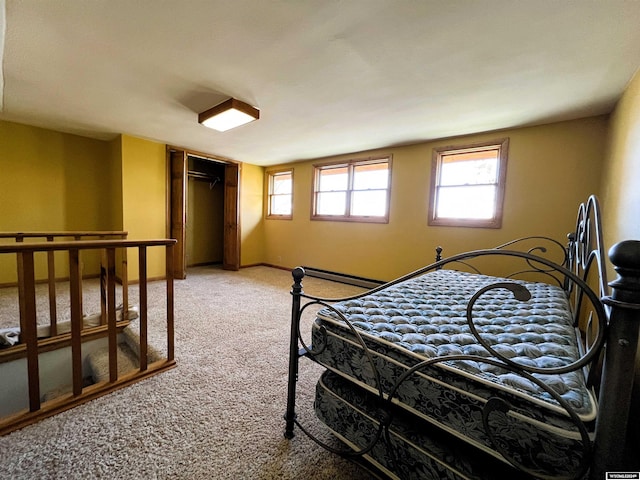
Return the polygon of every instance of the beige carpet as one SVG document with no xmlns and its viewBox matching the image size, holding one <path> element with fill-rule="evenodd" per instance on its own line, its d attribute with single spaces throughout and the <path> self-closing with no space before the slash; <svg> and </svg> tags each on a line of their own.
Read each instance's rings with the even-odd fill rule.
<svg viewBox="0 0 640 480">
<path fill-rule="evenodd" d="M 254 267 L 235 272 L 226 272 L 214 267 L 202 267 L 189 271 L 188 279 L 175 283 L 176 343 L 177 368 L 0 438 L 0 479 L 266 479 L 353 480 L 367 479 L 371 476 L 351 463 L 320 448 L 298 430 L 293 440 L 283 438 L 288 351 L 291 276 L 289 272 L 263 267 Z M 317 424 L 311 408 L 313 389 L 320 370 L 310 362 L 303 359 L 298 386 L 300 394 L 299 418 L 309 425 Z M 309 278 L 305 282 L 305 292 L 331 297 L 359 292 L 355 287 Z M 164 302 L 164 283 L 151 283 L 149 303 Z M 164 320 L 162 309 L 153 306 L 149 316 L 161 325 Z M 155 342 L 162 327 L 149 334 Z M 130 295 L 135 303 L 137 293 L 134 286 Z"/>
</svg>

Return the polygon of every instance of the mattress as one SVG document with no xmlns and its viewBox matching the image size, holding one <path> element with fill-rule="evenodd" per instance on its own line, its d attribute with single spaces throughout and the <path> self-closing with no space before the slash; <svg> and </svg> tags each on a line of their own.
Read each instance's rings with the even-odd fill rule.
<svg viewBox="0 0 640 480">
<path fill-rule="evenodd" d="M 510 458 L 535 471 L 546 472 L 573 471 L 578 469 L 583 455 L 580 433 L 565 410 L 546 390 L 514 372 L 480 361 L 445 360 L 453 355 L 471 355 L 487 358 L 490 354 L 471 333 L 466 318 L 466 307 L 473 294 L 483 287 L 507 279 L 441 269 L 371 294 L 332 306 L 343 314 L 357 331 L 370 352 L 370 360 L 357 337 L 333 310 L 326 308 L 319 312 L 312 332 L 315 360 L 372 393 L 389 393 L 399 377 L 411 367 L 424 360 L 437 357 L 444 360 L 421 370 L 402 383 L 392 401 L 405 411 L 500 459 Z M 574 362 L 580 355 L 568 302 L 562 288 L 548 284 L 516 281 L 530 291 L 532 298 L 526 302 L 517 301 L 507 289 L 491 289 L 477 301 L 474 308 L 474 324 L 481 337 L 501 354 L 515 362 L 537 367 L 556 367 Z M 568 403 L 588 429 L 592 429 L 597 409 L 592 392 L 586 387 L 582 370 L 559 375 L 535 374 Z M 489 416 L 491 435 L 483 427 L 483 410 L 489 400 L 496 397 L 508 403 L 510 410 L 506 415 L 496 411 Z"/>
<path fill-rule="evenodd" d="M 400 409 L 396 409 L 387 434 L 377 435 L 380 430 L 380 403 L 378 397 L 354 385 L 327 369 L 317 383 L 314 406 L 317 416 L 334 434 L 356 451 L 364 449 L 378 438 L 372 449 L 363 455 L 364 459 L 390 478 L 409 480 L 413 479 L 488 480 L 522 478 L 517 471 L 448 434 L 433 428 L 427 423 L 416 421 L 413 417 Z"/>
</svg>

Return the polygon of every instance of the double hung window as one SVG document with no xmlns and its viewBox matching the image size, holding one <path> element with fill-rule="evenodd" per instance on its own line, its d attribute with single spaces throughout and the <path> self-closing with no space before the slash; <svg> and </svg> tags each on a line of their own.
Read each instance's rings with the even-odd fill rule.
<svg viewBox="0 0 640 480">
<path fill-rule="evenodd" d="M 433 151 L 429 213 L 429 225 L 458 226 L 500 228 L 502 224 L 502 216 L 508 147 L 508 138 L 496 141 L 469 146 L 437 148 Z"/>
<path fill-rule="evenodd" d="M 293 174 L 293 170 L 283 170 L 285 171 L 267 172 L 268 189 L 267 210 L 267 218 L 292 219 L 292 213 Z"/>
<path fill-rule="evenodd" d="M 314 186 L 312 208 L 312 220 L 338 220 L 347 221 L 388 223 L 391 162 L 390 156 L 372 159 L 362 160 L 355 160 L 334 164 L 314 165 Z"/>
</svg>

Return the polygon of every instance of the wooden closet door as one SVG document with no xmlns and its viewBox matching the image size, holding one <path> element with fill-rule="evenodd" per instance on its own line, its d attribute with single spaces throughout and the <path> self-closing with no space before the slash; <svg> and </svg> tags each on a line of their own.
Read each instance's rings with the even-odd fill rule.
<svg viewBox="0 0 640 480">
<path fill-rule="evenodd" d="M 239 270 L 240 264 L 240 240 L 239 217 L 239 165 L 230 163 L 225 165 L 224 215 L 223 265 L 223 269 L 230 270 Z"/>
<path fill-rule="evenodd" d="M 174 250 L 174 278 L 178 279 L 182 279 L 186 278 L 186 220 L 187 178 L 187 156 L 185 151 L 170 151 L 170 174 L 171 178 L 170 187 L 171 202 L 170 223 L 170 237 L 177 240 Z"/>
</svg>

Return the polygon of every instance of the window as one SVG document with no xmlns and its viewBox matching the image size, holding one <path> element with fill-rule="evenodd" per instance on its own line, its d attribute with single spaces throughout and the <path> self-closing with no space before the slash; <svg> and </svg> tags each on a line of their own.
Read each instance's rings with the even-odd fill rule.
<svg viewBox="0 0 640 480">
<path fill-rule="evenodd" d="M 319 220 L 333 220 L 388 223 L 391 157 L 380 158 L 363 160 L 356 160 L 335 164 L 315 165 L 314 170 L 314 189 L 312 219 Z"/>
<path fill-rule="evenodd" d="M 268 184 L 268 189 L 267 218 L 292 219 L 292 202 L 293 170 L 285 170 L 287 171 L 267 172 Z"/>
<path fill-rule="evenodd" d="M 495 141 L 471 146 L 438 148 L 433 151 L 431 182 L 431 193 L 429 209 L 429 225 L 501 228 L 508 147 L 508 138 Z"/>
</svg>

